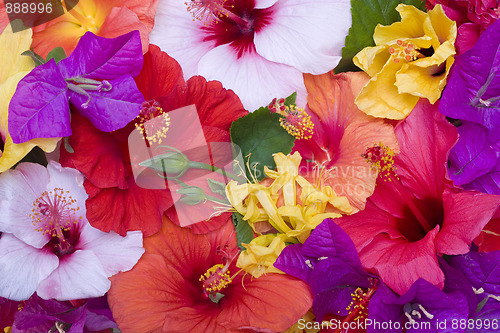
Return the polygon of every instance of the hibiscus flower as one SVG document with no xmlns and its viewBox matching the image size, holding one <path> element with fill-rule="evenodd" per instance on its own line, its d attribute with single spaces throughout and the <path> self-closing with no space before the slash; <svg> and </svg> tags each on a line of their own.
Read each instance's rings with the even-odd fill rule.
<svg viewBox="0 0 500 333">
<path fill-rule="evenodd" d="M 420 98 L 426 98 L 433 104 L 440 98 L 441 92 L 446 84 L 446 79 L 454 60 L 453 56 L 455 52 L 454 45 L 457 33 L 456 24 L 445 15 L 441 6 L 437 6 L 428 13 L 423 12 L 412 6 L 400 4 L 395 8 L 401 14 L 401 22 L 397 22 L 387 26 L 378 25 L 375 29 L 373 36 L 376 46 L 363 48 L 353 59 L 355 64 L 372 77 L 356 98 L 356 105 L 363 111 L 372 116 L 393 119 L 404 119 L 412 110 Z"/>
<path fill-rule="evenodd" d="M 68 56 L 77 45 L 79 38 L 89 31 L 99 36 L 109 38 L 114 38 L 135 30 L 139 30 L 144 53 L 147 52 L 149 43 L 149 35 L 154 23 L 154 17 L 158 0 L 141 1 L 131 0 L 108 0 L 104 1 L 96 0 L 79 0 L 71 10 L 67 11 L 61 16 L 47 23 L 38 26 L 34 28 L 33 47 L 35 52 L 45 58 L 50 51 L 56 46 L 62 46 Z"/>
<path fill-rule="evenodd" d="M 396 171 L 385 171 L 383 177 L 379 177 L 374 194 L 368 199 L 365 210 L 353 215 L 340 218 L 335 220 L 351 237 L 359 253 L 362 264 L 365 269 L 376 272 L 389 287 L 401 295 L 407 292 L 411 285 L 419 278 L 423 278 L 438 287 L 443 288 L 444 276 L 438 264 L 438 257 L 443 254 L 456 255 L 468 252 L 472 241 L 493 216 L 500 204 L 500 196 L 462 190 L 449 179 L 445 169 L 449 151 L 457 140 L 457 130 L 437 111 L 437 106 L 433 106 L 426 102 L 419 102 L 408 118 L 395 128 L 402 153 L 392 158 Z M 371 161 L 385 165 L 392 162 L 387 150 L 372 147 L 367 150 L 366 157 Z"/>
<path fill-rule="evenodd" d="M 221 81 L 225 88 L 234 90 L 240 97 L 244 106 L 251 111 L 269 103 L 275 97 L 287 96 L 298 90 L 298 104 L 302 104 L 306 98 L 301 73 L 323 74 L 333 69 L 340 60 L 345 37 L 351 24 L 350 2 L 346 0 L 218 0 L 202 1 L 164 0 L 159 3 L 155 26 L 151 34 L 151 41 L 179 61 L 184 71 L 185 78 L 198 74 L 210 79 Z"/>
<path fill-rule="evenodd" d="M 395 153 L 399 150 L 393 127 L 360 111 L 354 103 L 355 97 L 370 78 L 365 73 L 344 73 L 335 76 L 332 72 L 320 76 L 304 75 L 308 96 L 307 110 L 314 124 L 314 134 L 310 140 L 296 140 L 294 150 L 299 152 L 303 157 L 301 167 L 301 174 L 313 179 L 312 183 L 322 183 L 331 187 L 337 196 L 343 196 L 347 197 L 354 211 L 363 210 L 367 198 L 373 193 L 377 176 L 377 171 L 373 170 L 361 155 L 365 152 L 366 148 L 381 141 L 391 148 Z"/>
<path fill-rule="evenodd" d="M 246 114 L 237 96 L 231 91 L 223 89 L 220 83 L 212 81 L 208 82 L 203 77 L 194 77 L 185 82 L 180 67 L 176 61 L 153 45 L 145 56 L 143 70 L 136 79 L 137 86 L 146 99 L 139 117 L 120 130 L 110 133 L 100 131 L 84 118 L 75 113 L 72 119 L 72 135 L 69 142 L 75 153 L 69 153 L 63 148 L 61 152 L 61 164 L 79 169 L 86 177 L 85 187 L 89 197 L 86 204 L 88 221 L 94 226 L 104 231 L 112 230 L 123 235 L 129 230 L 140 230 L 147 236 L 154 234 L 161 228 L 161 217 L 166 210 L 172 207 L 169 215 L 173 220 L 176 216 L 171 195 L 168 190 L 146 188 L 139 187 L 136 182 L 131 167 L 128 142 L 130 133 L 149 119 L 160 116 L 172 110 L 194 104 L 207 142 L 229 142 L 229 128 L 232 121 Z M 202 222 L 191 226 L 199 232 L 205 232 L 216 229 L 229 218 L 231 214 L 224 214 L 206 223 Z"/>
<path fill-rule="evenodd" d="M 253 328 L 257 331 L 281 332 L 291 326 L 308 311 L 312 303 L 312 296 L 308 286 L 303 282 L 290 276 L 272 273 L 253 279 L 238 271 L 235 264 L 238 251 L 234 229 L 231 222 L 226 223 L 221 229 L 204 235 L 195 235 L 189 229 L 177 227 L 165 217 L 161 232 L 145 239 L 146 253 L 133 270 L 113 278 L 108 300 L 115 319 L 122 332 L 190 332 L 194 333 L 209 332 L 218 333 L 239 332 L 246 328 Z"/>
<path fill-rule="evenodd" d="M 0 296 L 15 300 L 26 300 L 35 292 L 44 299 L 67 300 L 103 296 L 110 287 L 109 277 L 118 272 L 131 269 L 143 253 L 141 232 L 129 232 L 125 238 L 113 233 L 104 233 L 90 226 L 86 218 L 84 203 L 87 197 L 83 187 L 83 176 L 77 170 L 61 167 L 57 162 L 50 162 L 46 168 L 38 164 L 30 163 L 22 163 L 14 170 L 10 170 L 0 175 L 0 209 L 3 213 L 0 217 L 0 266 L 3 272 L 0 276 Z"/>
</svg>

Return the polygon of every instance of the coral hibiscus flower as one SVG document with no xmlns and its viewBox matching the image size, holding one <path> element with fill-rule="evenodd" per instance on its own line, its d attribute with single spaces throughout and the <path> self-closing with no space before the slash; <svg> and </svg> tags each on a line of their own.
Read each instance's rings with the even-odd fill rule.
<svg viewBox="0 0 500 333">
<path fill-rule="evenodd" d="M 450 149 L 457 142 L 457 131 L 438 111 L 438 107 L 425 102 L 419 102 L 408 118 L 396 127 L 395 131 L 399 141 L 401 153 L 393 158 L 396 174 L 388 170 L 383 177 L 379 177 L 374 194 L 368 199 L 365 210 L 351 216 L 346 216 L 335 220 L 350 236 L 359 252 L 361 261 L 365 269 L 375 271 L 389 287 L 401 295 L 407 292 L 412 284 L 419 278 L 423 278 L 441 289 L 444 284 L 444 275 L 438 264 L 438 256 L 442 254 L 455 255 L 467 253 L 472 241 L 492 217 L 500 204 L 500 196 L 462 190 L 449 179 L 446 172 L 446 163 Z M 367 158 L 383 165 L 388 163 L 386 149 L 377 149 L 373 147 L 367 150 Z"/>
<path fill-rule="evenodd" d="M 308 140 L 297 140 L 293 151 L 299 151 L 303 157 L 301 170 L 307 166 L 308 173 L 331 187 L 335 192 L 337 196 L 346 196 L 355 211 L 362 210 L 366 200 L 374 191 L 377 172 L 370 168 L 362 156 L 366 148 L 381 141 L 397 152 L 399 149 L 393 127 L 360 111 L 354 103 L 355 97 L 370 78 L 363 73 L 345 73 L 336 75 L 332 72 L 319 76 L 305 75 L 305 83 L 308 93 L 308 111 L 314 124 L 314 136 Z"/>
<path fill-rule="evenodd" d="M 33 45 L 34 51 L 45 58 L 50 51 L 56 46 L 60 46 L 64 48 L 66 54 L 70 54 L 76 46 L 80 37 L 88 31 L 92 32 L 99 36 L 109 38 L 114 38 L 122 35 L 134 30 L 139 30 L 144 52 L 148 51 L 149 39 L 149 33 L 153 27 L 155 14 L 158 0 L 141 1 L 133 0 L 79 0 L 76 5 L 63 15 L 47 23 L 38 26 L 34 28 Z"/>
<path fill-rule="evenodd" d="M 221 81 L 225 88 L 234 90 L 240 97 L 244 106 L 251 111 L 269 103 L 274 97 L 287 96 L 298 90 L 298 104 L 305 101 L 305 93 L 301 73 L 323 74 L 333 69 L 341 59 L 341 49 L 351 23 L 350 2 L 346 0 L 218 0 L 201 1 L 163 0 L 159 3 L 155 26 L 151 34 L 151 41 L 180 62 L 186 78 L 196 74 L 202 75 L 208 79 Z"/>
<path fill-rule="evenodd" d="M 136 79 L 138 87 L 146 99 L 140 116 L 123 129 L 110 133 L 100 132 L 84 118 L 75 113 L 72 118 L 72 135 L 69 141 L 75 153 L 69 153 L 63 148 L 61 154 L 61 163 L 78 169 L 86 176 L 85 187 L 89 196 L 87 203 L 87 217 L 92 225 L 104 231 L 113 230 L 122 235 L 129 230 L 141 230 L 147 236 L 154 234 L 161 228 L 161 215 L 174 204 L 168 190 L 140 188 L 135 181 L 131 167 L 128 140 L 131 132 L 144 121 L 172 110 L 194 104 L 207 142 L 229 142 L 229 128 L 232 121 L 246 114 L 237 96 L 231 91 L 223 89 L 220 83 L 212 81 L 208 82 L 202 77 L 194 77 L 185 82 L 180 67 L 176 61 L 153 44 L 145 57 L 143 70 Z M 199 232 L 206 232 L 218 228 L 231 215 L 227 213 L 213 219 L 209 223 L 202 222 L 192 226 Z M 172 211 L 171 218 L 175 217 Z"/>
<path fill-rule="evenodd" d="M 155 235 L 144 239 L 146 252 L 134 269 L 127 274 L 121 274 L 112 280 L 112 286 L 107 298 L 117 324 L 122 332 L 188 332 L 194 333 L 209 332 L 219 333 L 240 332 L 246 328 L 261 332 L 282 332 L 295 323 L 308 311 L 312 303 L 312 296 L 308 286 L 303 282 L 287 275 L 271 273 L 256 279 L 244 276 L 235 266 L 237 250 L 234 228 L 229 221 L 221 229 L 205 235 L 195 235 L 189 229 L 177 227 L 165 217 L 161 231 Z"/>
</svg>

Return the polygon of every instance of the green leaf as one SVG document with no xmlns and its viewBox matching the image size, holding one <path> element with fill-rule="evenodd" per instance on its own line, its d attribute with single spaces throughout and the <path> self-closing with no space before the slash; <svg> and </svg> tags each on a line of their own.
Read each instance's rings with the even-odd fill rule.
<svg viewBox="0 0 500 333">
<path fill-rule="evenodd" d="M 207 181 L 210 189 L 213 193 L 218 194 L 224 197 L 225 199 L 226 195 L 225 192 L 226 184 L 222 182 L 217 181 L 209 178 L 207 178 Z"/>
<path fill-rule="evenodd" d="M 280 126 L 279 121 L 281 116 L 275 113 L 271 113 L 267 107 L 261 107 L 261 108 L 233 122 L 230 129 L 231 139 L 240 149 L 245 162 L 245 166 L 248 179 L 253 180 L 254 178 L 259 181 L 265 178 L 264 165 L 271 169 L 275 169 L 276 167 L 273 156 L 274 153 L 282 152 L 284 154 L 289 154 L 293 147 L 295 138 L 289 134 Z"/>
<path fill-rule="evenodd" d="M 285 98 L 285 100 L 284 104 L 287 106 L 295 105 L 296 101 L 297 93 L 296 91 L 289 96 Z"/>
<path fill-rule="evenodd" d="M 45 62 L 47 62 L 52 59 L 53 59 L 58 63 L 63 59 L 64 59 L 67 57 L 63 48 L 61 47 L 56 47 L 48 53 L 47 58 Z"/>
<path fill-rule="evenodd" d="M 254 236 L 252 228 L 250 226 L 247 221 L 243 220 L 243 216 L 237 212 L 234 212 L 232 216 L 235 228 L 237 240 L 237 244 L 242 250 L 246 250 L 245 249 L 240 243 L 244 243 L 248 244 L 253 240 Z"/>
<path fill-rule="evenodd" d="M 375 46 L 373 38 L 374 30 L 377 24 L 388 25 L 401 20 L 399 13 L 395 9 L 398 4 L 402 3 L 415 6 L 425 12 L 425 1 L 417 0 L 351 0 L 352 25 L 346 38 L 344 47 L 342 50 L 342 59 L 335 69 L 335 73 L 350 71 L 359 71 L 360 69 L 354 65 L 352 58 L 365 47 Z"/>
<path fill-rule="evenodd" d="M 17 163 L 15 165 L 13 168 L 17 167 L 20 163 L 28 162 L 35 163 L 42 165 L 46 167 L 48 164 L 47 158 L 44 151 L 36 145 L 30 152 Z"/>
<path fill-rule="evenodd" d="M 28 50 L 21 53 L 21 55 L 28 56 L 32 59 L 35 65 L 35 66 L 39 66 L 45 64 L 46 61 L 39 55 L 35 53 L 35 52 L 31 50 Z"/>
</svg>

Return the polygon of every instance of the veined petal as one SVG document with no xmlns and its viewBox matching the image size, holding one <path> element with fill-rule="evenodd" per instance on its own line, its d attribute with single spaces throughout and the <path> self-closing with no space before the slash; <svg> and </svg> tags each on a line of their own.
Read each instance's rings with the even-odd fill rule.
<svg viewBox="0 0 500 333">
<path fill-rule="evenodd" d="M 217 80 L 221 82 L 225 88 L 230 88 L 239 96 L 245 108 L 251 111 L 255 110 L 264 105 L 268 104 L 274 97 L 287 96 L 296 91 L 297 91 L 297 105 L 305 101 L 305 89 L 301 72 L 292 67 L 286 65 L 268 61 L 258 54 L 254 52 L 248 52 L 244 54 L 239 58 L 237 54 L 231 46 L 228 44 L 219 46 L 206 54 L 201 60 L 199 64 L 199 73 L 209 80 Z"/>
<path fill-rule="evenodd" d="M 289 65 L 304 73 L 323 74 L 333 69 L 341 59 L 341 50 L 344 45 L 346 36 L 351 25 L 350 2 L 345 0 L 338 1 L 324 0 L 280 0 L 271 9 L 273 10 L 271 23 L 255 33 L 254 41 L 257 52 L 268 60 Z"/>
<path fill-rule="evenodd" d="M 11 234 L 3 233 L 0 239 L 0 267 L 2 267 L 2 274 L 0 274 L 0 296 L 14 300 L 26 300 L 35 292 L 40 282 L 48 276 L 58 267 L 59 261 L 56 255 L 54 255 L 42 249 L 37 249 L 28 245 Z"/>
<path fill-rule="evenodd" d="M 188 10 L 183 1 L 160 1 L 156 15 L 155 25 L 150 35 L 150 42 L 160 47 L 162 51 L 166 52 L 180 63 L 186 80 L 190 77 L 198 73 L 198 64 L 201 58 L 215 46 L 214 42 L 204 41 L 205 36 L 202 30 L 203 24 L 198 21 L 193 21 L 193 16 Z"/>
<path fill-rule="evenodd" d="M 0 172 L 3 172 L 9 169 L 18 162 L 36 146 L 38 146 L 46 152 L 52 152 L 57 146 L 58 138 L 45 138 L 33 139 L 20 144 L 15 144 L 8 132 L 8 106 L 19 82 L 28 72 L 24 71 L 15 74 L 11 76 L 4 82 L 0 84 L 0 132 L 4 141 L 4 148 L 0 158 Z"/>
</svg>

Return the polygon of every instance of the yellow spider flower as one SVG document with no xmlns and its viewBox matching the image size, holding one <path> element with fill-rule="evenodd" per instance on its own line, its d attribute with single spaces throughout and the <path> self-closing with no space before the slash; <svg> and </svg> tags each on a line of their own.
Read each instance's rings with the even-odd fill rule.
<svg viewBox="0 0 500 333">
<path fill-rule="evenodd" d="M 243 215 L 243 219 L 249 222 L 255 232 L 259 233 L 255 228 L 255 223 L 266 221 L 279 233 L 292 237 L 303 243 L 308 237 L 313 229 L 325 219 L 341 217 L 343 213 L 351 214 L 353 210 L 346 197 L 338 197 L 330 186 L 314 186 L 299 174 L 298 170 L 302 157 L 296 152 L 292 155 L 286 156 L 279 152 L 274 157 L 277 167 L 276 172 L 265 168 L 268 178 L 259 184 L 248 183 L 239 185 L 236 181 L 231 181 L 226 188 L 226 196 L 236 211 Z M 263 184 L 272 181 L 269 187 Z"/>
<path fill-rule="evenodd" d="M 59 138 L 49 138 L 35 139 L 19 144 L 14 144 L 11 137 L 8 132 L 8 109 L 10 101 L 20 80 L 34 68 L 33 61 L 27 56 L 22 56 L 21 53 L 30 49 L 32 38 L 32 33 L 31 29 L 24 30 L 20 32 L 13 33 L 10 25 L 8 25 L 0 36 L 0 58 L 4 60 L 0 70 L 0 134 L 4 144 L 3 152 L 0 152 L 0 172 L 4 172 L 13 166 L 18 162 L 36 146 L 38 146 L 46 152 L 52 152 L 56 147 Z"/>
<path fill-rule="evenodd" d="M 285 243 L 297 243 L 296 238 L 289 237 L 284 234 L 266 234 L 255 238 L 248 244 L 242 243 L 246 250 L 239 255 L 237 263 L 237 267 L 241 268 L 252 275 L 253 277 L 258 278 L 263 274 L 272 273 L 281 273 L 283 272 L 273 266 L 278 257 L 287 244 Z"/>
<path fill-rule="evenodd" d="M 368 74 L 371 78 L 358 95 L 355 102 L 358 107 L 367 114 L 375 117 L 395 119 L 404 119 L 412 110 L 420 98 L 426 98 L 433 104 L 440 98 L 441 92 L 445 85 L 450 68 L 454 61 L 455 50 L 454 45 L 457 33 L 456 23 L 446 16 L 441 5 L 437 5 L 427 13 L 423 12 L 412 6 L 401 4 L 396 7 L 401 16 L 401 22 L 397 22 L 387 26 L 377 25 L 373 36 L 376 46 L 363 49 L 353 59 L 354 63 Z"/>
</svg>

